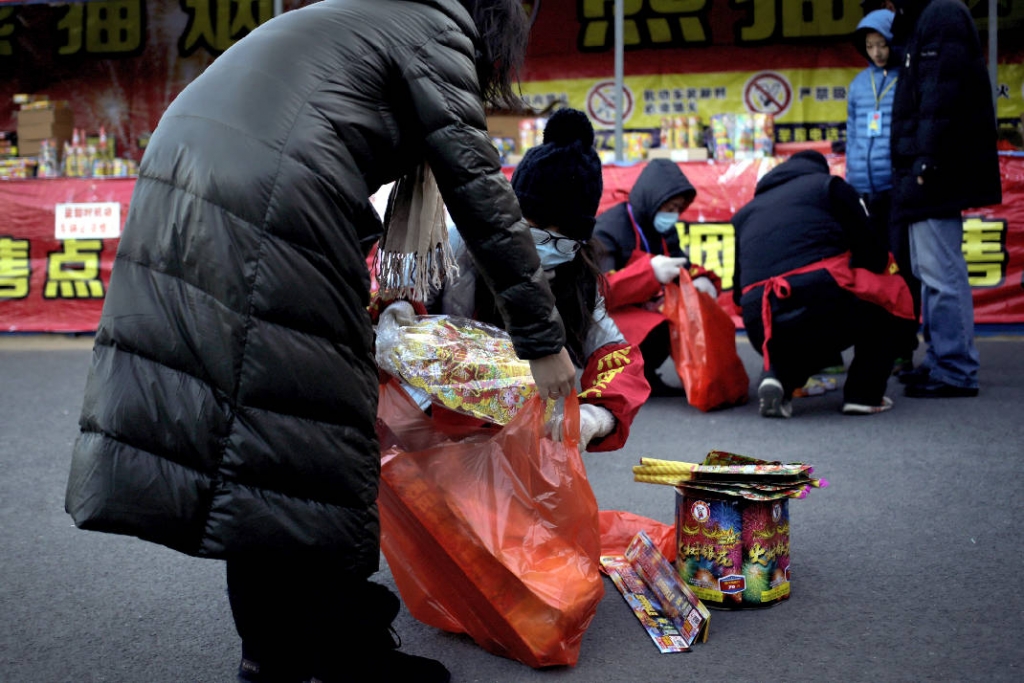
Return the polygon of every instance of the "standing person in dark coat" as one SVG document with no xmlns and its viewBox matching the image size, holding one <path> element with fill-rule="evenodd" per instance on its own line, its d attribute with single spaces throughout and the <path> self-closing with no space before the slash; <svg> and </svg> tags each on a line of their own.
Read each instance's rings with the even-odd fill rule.
<svg viewBox="0 0 1024 683">
<path fill-rule="evenodd" d="M 654 395 L 683 395 L 682 384 L 671 359 L 668 320 L 661 311 L 665 285 L 677 279 L 681 268 L 689 269 L 696 287 L 714 297 L 718 295 L 719 278 L 711 272 L 690 263 L 687 253 L 680 244 L 677 227 L 679 216 L 696 198 L 696 190 L 676 164 L 666 158 L 649 161 L 629 192 L 628 200 L 611 207 L 597 217 L 594 236 L 604 252 L 599 264 L 607 279 L 606 303 L 609 313 L 630 344 L 640 348 L 646 375 Z"/>
<path fill-rule="evenodd" d="M 242 646 L 241 681 L 448 681 L 448 671 L 436 661 L 399 653 L 389 630 L 400 604 L 395 594 L 368 579 L 378 568 L 380 555 L 377 498 L 380 463 L 375 427 L 378 389 L 366 257 L 383 228 L 368 199 L 382 184 L 407 176 L 427 162 L 472 254 L 493 290 L 519 356 L 530 361 L 540 395 L 567 395 L 576 381 L 561 322 L 529 232 L 486 129 L 483 97 L 508 101 L 528 30 L 519 0 L 326 0 L 273 18 L 225 52 L 169 105 L 146 150 L 116 259 L 95 345 L 66 495 L 66 508 L 80 528 L 138 536 L 194 556 L 226 560 L 229 599 Z"/>
<path fill-rule="evenodd" d="M 915 276 L 922 281 L 922 327 L 927 350 L 924 361 L 913 375 L 906 376 L 906 396 L 932 398 L 977 396 L 979 356 L 975 346 L 973 300 L 962 249 L 964 209 L 1001 203 L 1001 188 L 992 87 L 974 21 L 961 0 L 895 0 L 894 41 L 904 46 L 904 62 L 894 99 L 891 143 L 893 166 L 893 220 L 909 223 L 911 260 Z"/>
<path fill-rule="evenodd" d="M 900 276 L 886 272 L 889 262 L 886 236 L 868 228 L 867 214 L 855 190 L 841 178 L 830 175 L 828 163 L 819 152 L 807 151 L 798 153 L 767 173 L 757 184 L 754 198 L 735 214 L 736 245 L 734 301 L 739 305 L 750 342 L 764 355 L 764 372 L 757 388 L 761 416 L 790 418 L 793 392 L 830 359 L 852 345 L 855 351 L 843 389 L 845 414 L 872 414 L 889 410 L 893 404 L 884 394 L 894 355 L 892 336 L 898 315 L 907 318 L 913 315 L 909 290 Z"/>
</svg>

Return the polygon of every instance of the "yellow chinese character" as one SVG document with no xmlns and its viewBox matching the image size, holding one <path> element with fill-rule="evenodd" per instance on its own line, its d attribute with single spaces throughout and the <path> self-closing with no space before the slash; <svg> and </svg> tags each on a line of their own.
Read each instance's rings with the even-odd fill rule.
<svg viewBox="0 0 1024 683">
<path fill-rule="evenodd" d="M 13 19 L 14 8 L 4 8 L 0 10 L 0 56 L 8 56 L 13 54 L 13 49 L 11 44 L 10 37 L 14 34 L 15 26 Z"/>
<path fill-rule="evenodd" d="M 179 42 L 179 51 L 182 56 L 188 56 L 198 48 L 203 47 L 212 54 L 220 54 L 261 24 L 273 17 L 273 0 L 182 0 L 182 6 L 189 15 L 186 32 Z"/>
<path fill-rule="evenodd" d="M 102 241 L 97 239 L 91 240 L 67 240 L 62 243 L 64 249 L 48 253 L 47 277 L 44 287 L 44 299 L 98 299 L 104 297 L 104 287 L 100 277 L 100 254 L 102 250 Z"/>
<path fill-rule="evenodd" d="M 682 247 L 687 248 L 692 262 L 716 273 L 721 279 L 723 289 L 730 289 L 733 285 L 733 277 L 735 270 L 735 229 L 730 223 L 691 223 L 683 226 Z"/>
<path fill-rule="evenodd" d="M 735 0 L 735 6 L 740 9 L 749 8 L 748 21 L 740 26 L 739 43 L 760 42 L 775 36 L 777 23 L 776 10 L 776 0 Z"/>
<path fill-rule="evenodd" d="M 839 3 L 823 2 L 807 2 L 803 0 L 781 0 L 781 18 L 782 38 L 807 37 L 844 36 L 853 33 L 864 14 L 858 0 L 843 0 Z M 755 0 L 756 7 L 766 0 Z"/>
<path fill-rule="evenodd" d="M 140 51 L 143 46 L 145 25 L 143 0 L 108 0 L 103 2 L 69 4 L 65 14 L 58 24 L 59 29 L 66 32 L 66 37 L 58 52 L 62 55 L 75 54 L 84 51 L 90 54 L 128 54 Z"/>
<path fill-rule="evenodd" d="M 1008 257 L 1005 246 L 1007 224 L 1006 220 L 993 220 L 975 216 L 966 218 L 964 224 L 962 249 L 967 265 L 970 284 L 976 287 L 992 287 L 1000 285 L 1004 279 Z"/>
<path fill-rule="evenodd" d="M 28 240 L 6 237 L 0 237 L 0 299 L 20 299 L 28 296 L 30 279 L 30 244 Z"/>
</svg>

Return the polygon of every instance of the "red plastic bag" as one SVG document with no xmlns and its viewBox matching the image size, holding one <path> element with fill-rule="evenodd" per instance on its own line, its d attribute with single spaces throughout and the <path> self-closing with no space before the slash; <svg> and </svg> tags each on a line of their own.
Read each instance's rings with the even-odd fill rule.
<svg viewBox="0 0 1024 683">
<path fill-rule="evenodd" d="M 598 513 L 601 537 L 601 555 L 624 555 L 627 548 L 639 531 L 645 531 L 658 549 L 669 562 L 674 562 L 677 554 L 676 542 L 676 529 L 674 524 L 666 524 L 653 519 L 625 511 L 602 510 Z"/>
<path fill-rule="evenodd" d="M 574 439 L 559 444 L 545 437 L 545 403 L 532 397 L 504 429 L 482 428 L 480 433 L 455 441 L 440 433 L 394 382 L 382 385 L 378 425 L 384 450 L 379 501 L 382 549 L 406 607 L 417 620 L 444 630 L 469 634 L 484 650 L 537 667 L 576 664 L 584 632 L 592 620 L 604 590 L 599 568 L 600 541 L 596 502 Z M 566 434 L 579 434 L 579 406 L 574 395 L 565 404 Z"/>
<path fill-rule="evenodd" d="M 688 273 L 683 268 L 677 285 L 673 283 L 665 286 L 664 314 L 669 321 L 672 357 L 690 405 L 702 411 L 745 403 L 749 396 L 749 378 L 736 349 L 736 329 L 732 319 L 710 295 L 696 290 Z"/>
</svg>

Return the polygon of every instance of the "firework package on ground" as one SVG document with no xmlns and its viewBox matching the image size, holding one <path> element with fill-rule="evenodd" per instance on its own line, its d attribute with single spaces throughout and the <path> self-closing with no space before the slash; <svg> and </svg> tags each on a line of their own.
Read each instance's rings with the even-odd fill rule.
<svg viewBox="0 0 1024 683">
<path fill-rule="evenodd" d="M 814 467 L 803 463 L 781 463 L 720 451 L 711 451 L 701 464 L 643 458 L 633 469 L 635 481 L 673 485 L 676 489 L 676 567 L 681 578 L 701 600 L 710 606 L 724 608 L 745 608 L 771 606 L 789 598 L 791 589 L 789 499 L 804 499 L 812 489 L 827 487 L 828 481 L 811 476 Z"/>
</svg>

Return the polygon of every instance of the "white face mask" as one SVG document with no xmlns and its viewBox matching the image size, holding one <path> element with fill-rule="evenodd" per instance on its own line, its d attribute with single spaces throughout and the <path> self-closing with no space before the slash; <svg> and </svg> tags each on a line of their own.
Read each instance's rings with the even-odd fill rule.
<svg viewBox="0 0 1024 683">
<path fill-rule="evenodd" d="M 661 234 L 668 234 L 675 230 L 675 226 L 679 219 L 679 214 L 671 212 L 659 212 L 654 215 L 653 224 L 654 228 Z"/>
</svg>

